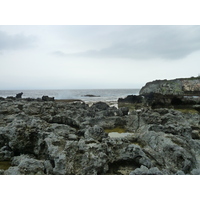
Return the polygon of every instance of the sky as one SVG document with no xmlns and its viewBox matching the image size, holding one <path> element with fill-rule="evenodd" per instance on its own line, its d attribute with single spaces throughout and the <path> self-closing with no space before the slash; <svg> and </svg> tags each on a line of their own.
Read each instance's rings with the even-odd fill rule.
<svg viewBox="0 0 200 200">
<path fill-rule="evenodd" d="M 170 79 L 196 76 L 200 75 L 200 26 L 186 25 L 83 25 L 7 25 L 0 25 L 0 90 L 17 89 L 119 89 L 138 89 L 144 86 L 147 82 L 160 79 Z"/>
</svg>

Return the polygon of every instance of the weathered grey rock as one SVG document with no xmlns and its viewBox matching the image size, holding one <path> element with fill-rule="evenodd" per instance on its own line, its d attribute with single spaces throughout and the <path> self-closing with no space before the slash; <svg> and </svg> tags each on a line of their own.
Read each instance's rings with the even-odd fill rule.
<svg viewBox="0 0 200 200">
<path fill-rule="evenodd" d="M 53 173 L 53 167 L 50 161 L 49 160 L 45 160 L 44 163 L 44 170 L 45 174 L 50 175 L 54 174 Z"/>
<path fill-rule="evenodd" d="M 44 175 L 44 165 L 43 161 L 41 161 L 28 157 L 30 156 L 24 155 L 20 155 L 22 156 L 14 157 L 14 158 L 12 162 L 12 165 L 14 165 L 14 167 L 10 167 L 7 171 L 6 169 L 4 173 L 6 175 Z"/>
<path fill-rule="evenodd" d="M 86 139 L 90 139 L 91 138 L 95 140 L 102 140 L 102 138 L 108 137 L 108 134 L 105 133 L 102 127 L 100 127 L 96 125 L 94 127 L 88 128 L 84 134 L 84 136 Z"/>
<path fill-rule="evenodd" d="M 25 120 L 16 118 L 17 119 L 15 119 L 5 127 L 1 128 L 1 134 L 3 137 L 3 141 L 8 144 L 9 149 L 15 154 L 13 155 L 18 155 L 21 153 L 25 154 L 29 154 L 33 153 L 33 151 L 38 140 L 38 133 L 42 130 L 47 127 L 47 123 L 46 123 L 39 119 L 34 117 L 27 117 Z"/>
<path fill-rule="evenodd" d="M 200 169 L 198 168 L 199 169 L 194 169 L 191 171 L 191 175 L 200 175 Z"/>
<path fill-rule="evenodd" d="M 177 171 L 175 175 L 184 175 L 186 174 L 182 171 L 181 170 Z"/>
<path fill-rule="evenodd" d="M 144 95 L 152 93 L 155 93 L 165 95 L 189 95 L 198 96 L 200 91 L 200 77 L 194 77 L 190 78 L 183 78 L 171 80 L 158 80 L 146 83 L 146 84 L 140 91 L 140 95 Z"/>
<path fill-rule="evenodd" d="M 94 109 L 105 110 L 109 108 L 109 105 L 103 102 L 99 102 L 95 103 L 90 107 Z"/>
<path fill-rule="evenodd" d="M 7 146 L 3 146 L 0 150 L 0 160 L 11 160 L 11 159 L 14 155 L 13 151 Z"/>
<path fill-rule="evenodd" d="M 13 167 L 9 167 L 9 169 L 4 171 L 4 175 L 24 175 L 26 174 L 22 174 L 17 166 Z"/>
<path fill-rule="evenodd" d="M 127 108 L 120 108 L 110 107 L 106 104 L 101 102 L 97 103 L 90 107 L 86 104 L 79 102 L 73 103 L 69 103 L 53 101 L 28 101 L 24 99 L 12 100 L 14 99 L 5 99 L 0 102 L 0 161 L 8 161 L 12 160 L 12 166 L 7 170 L 0 172 L 6 174 L 108 174 L 186 174 L 196 174 L 200 168 L 200 142 L 199 137 L 200 127 L 199 123 L 200 119 L 199 113 L 184 113 L 170 109 L 165 108 L 155 109 L 146 108 L 129 112 Z M 110 138 L 104 129 L 113 129 L 120 128 L 132 133 L 129 137 L 123 138 Z"/>
<path fill-rule="evenodd" d="M 144 152 L 148 155 L 153 158 L 153 162 L 154 166 L 162 166 L 162 168 L 166 169 L 172 174 L 179 170 L 185 171 L 183 172 L 185 173 L 189 173 L 192 169 L 196 167 L 197 163 L 194 152 L 190 150 L 192 149 L 187 144 L 179 146 L 177 143 L 176 136 L 172 135 L 168 135 L 171 137 L 165 136 L 167 135 L 161 132 L 154 132 L 150 131 L 140 135 L 138 140 L 141 144 L 141 142 L 146 143 L 145 147 L 143 148 Z M 185 138 L 179 138 L 180 140 L 179 139 L 180 144 L 185 142 Z"/>
<path fill-rule="evenodd" d="M 146 167 L 142 165 L 141 167 L 136 169 L 129 174 L 132 175 L 164 175 L 157 167 L 153 167 L 149 169 Z"/>
<path fill-rule="evenodd" d="M 53 123 L 64 124 L 68 125 L 72 127 L 77 127 L 78 129 L 79 125 L 78 122 L 71 118 L 65 115 L 61 114 L 57 115 L 56 115 L 52 117 L 52 119 L 48 122 Z"/>
<path fill-rule="evenodd" d="M 200 88 L 200 77 L 192 77 L 190 78 L 185 78 L 170 80 L 158 80 L 147 83 L 146 84 L 140 91 L 140 95 L 144 96 L 146 104 L 152 107 L 152 108 L 167 107 L 187 107 L 185 106 L 192 107 L 197 105 L 195 104 L 200 104 L 200 98 L 193 98 L 193 96 L 199 96 Z"/>
<path fill-rule="evenodd" d="M 119 109 L 121 111 L 123 116 L 128 115 L 129 109 L 130 108 L 124 107 L 123 107 Z"/>
</svg>

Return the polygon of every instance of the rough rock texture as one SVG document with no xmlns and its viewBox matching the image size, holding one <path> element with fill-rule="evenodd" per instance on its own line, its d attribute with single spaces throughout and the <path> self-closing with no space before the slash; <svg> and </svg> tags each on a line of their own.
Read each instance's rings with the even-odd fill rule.
<svg viewBox="0 0 200 200">
<path fill-rule="evenodd" d="M 146 84 L 140 91 L 140 95 L 147 95 L 151 93 L 153 93 L 165 95 L 190 95 L 195 96 L 195 95 L 199 96 L 200 90 L 200 77 L 193 77 L 191 78 L 183 78 L 171 80 L 158 80 L 151 82 L 146 83 Z"/>
<path fill-rule="evenodd" d="M 129 95 L 125 98 L 120 98 L 118 99 L 118 103 L 142 103 L 143 101 L 143 100 L 142 96 L 133 95 Z"/>
<path fill-rule="evenodd" d="M 153 107 L 151 108 L 168 107 L 174 108 L 181 107 L 191 107 L 197 110 L 199 110 L 200 102 L 200 77 L 194 77 L 190 78 L 186 78 L 170 80 L 158 80 L 151 82 L 147 83 L 140 91 L 140 96 L 144 96 L 146 105 Z"/>
<path fill-rule="evenodd" d="M 155 174 L 199 174 L 200 168 L 200 115 L 197 113 L 184 113 L 170 109 L 162 108 L 153 110 L 145 108 L 139 111 L 131 111 L 130 113 L 128 108 L 121 108 L 111 107 L 102 102 L 95 103 L 91 106 L 82 102 L 67 102 L 26 100 L 22 99 L 18 100 L 4 98 L 0 100 L 0 162 L 12 162 L 8 169 L 0 169 L 0 174 L 10 175 L 11 174 L 53 174 L 57 175 L 92 174 Z M 109 136 L 104 129 L 113 129 L 119 127 L 131 133 L 129 136 L 116 138 Z"/>
<path fill-rule="evenodd" d="M 42 100 L 45 101 L 54 101 L 54 97 L 42 96 Z"/>
<path fill-rule="evenodd" d="M 142 165 L 141 167 L 136 169 L 129 174 L 132 175 L 164 175 L 164 173 L 160 171 L 157 167 L 154 167 L 149 169 L 146 167 Z"/>
</svg>

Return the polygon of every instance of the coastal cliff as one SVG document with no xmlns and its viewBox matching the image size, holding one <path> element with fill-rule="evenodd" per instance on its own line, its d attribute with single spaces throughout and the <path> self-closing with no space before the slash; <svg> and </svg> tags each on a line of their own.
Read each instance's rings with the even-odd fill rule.
<svg viewBox="0 0 200 200">
<path fill-rule="evenodd" d="M 189 78 L 180 78 L 172 80 L 158 80 L 146 83 L 146 85 L 140 90 L 139 94 L 144 97 L 144 104 L 151 106 L 153 108 L 167 107 L 174 108 L 193 108 L 199 110 L 200 108 L 200 77 L 193 77 Z"/>
<path fill-rule="evenodd" d="M 145 96 L 150 94 L 151 93 L 156 94 L 167 95 L 180 96 L 178 95 L 187 96 L 199 96 L 200 94 L 200 77 L 192 77 L 190 78 L 180 78 L 172 80 L 158 80 L 146 83 L 146 85 L 140 90 L 139 94 Z"/>
</svg>

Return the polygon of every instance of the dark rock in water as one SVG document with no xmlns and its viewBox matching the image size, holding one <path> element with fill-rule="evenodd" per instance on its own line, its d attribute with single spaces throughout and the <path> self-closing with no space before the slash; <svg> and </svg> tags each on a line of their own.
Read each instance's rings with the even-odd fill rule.
<svg viewBox="0 0 200 200">
<path fill-rule="evenodd" d="M 125 98 L 120 98 L 118 99 L 118 103 L 142 103 L 143 101 L 143 97 L 141 96 L 133 95 L 129 95 Z"/>
<path fill-rule="evenodd" d="M 22 98 L 23 92 L 16 94 L 16 98 Z"/>
<path fill-rule="evenodd" d="M 45 101 L 54 101 L 54 97 L 42 96 L 42 100 Z"/>
<path fill-rule="evenodd" d="M 82 95 L 85 97 L 101 97 L 98 95 L 86 94 L 88 95 Z"/>
</svg>

